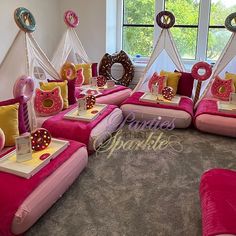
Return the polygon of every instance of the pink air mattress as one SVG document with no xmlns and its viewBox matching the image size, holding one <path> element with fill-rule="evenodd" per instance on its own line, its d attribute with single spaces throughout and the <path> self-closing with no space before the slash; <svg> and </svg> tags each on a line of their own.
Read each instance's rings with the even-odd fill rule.
<svg viewBox="0 0 236 236">
<path fill-rule="evenodd" d="M 218 111 L 217 105 L 217 101 L 210 99 L 205 99 L 200 102 L 195 115 L 195 122 L 194 122 L 197 129 L 204 132 L 210 133 L 227 136 L 234 137 L 236 137 L 236 115 L 232 114 L 226 114 Z"/>
<path fill-rule="evenodd" d="M 75 180 L 80 174 L 87 164 L 88 158 L 86 147 L 83 147 L 78 150 L 62 165 L 52 174 L 39 185 L 25 200 L 18 209 L 13 220 L 12 225 L 12 232 L 17 235 L 22 233 L 29 229 L 49 208 L 57 201 Z"/>
<path fill-rule="evenodd" d="M 96 148 L 97 147 L 111 135 L 117 128 L 122 121 L 123 119 L 122 111 L 118 108 L 115 108 L 113 111 L 97 124 L 92 130 L 90 134 L 88 146 L 88 150 L 91 151 L 95 150 Z M 37 117 L 37 127 L 41 127 L 45 120 L 49 119 L 51 117 Z M 79 134 L 82 135 L 84 134 Z"/>
<path fill-rule="evenodd" d="M 203 236 L 230 235 L 236 235 L 236 175 L 235 171 L 220 169 L 214 169 L 204 173 L 201 179 L 200 188 L 200 195 L 202 215 L 202 224 Z"/>
</svg>

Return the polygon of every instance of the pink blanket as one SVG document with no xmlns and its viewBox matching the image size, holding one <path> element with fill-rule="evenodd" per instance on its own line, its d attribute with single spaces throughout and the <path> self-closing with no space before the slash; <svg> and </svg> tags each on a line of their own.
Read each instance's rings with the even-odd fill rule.
<svg viewBox="0 0 236 236">
<path fill-rule="evenodd" d="M 52 160 L 49 164 L 32 177 L 29 179 L 22 178 L 15 175 L 10 174 L 2 172 L 0 172 L 0 184 L 1 188 L 0 199 L 0 236 L 9 236 L 13 235 L 11 232 L 11 227 L 12 221 L 17 210 L 23 202 L 39 185 L 59 167 L 66 161 L 80 148 L 85 145 L 74 141 L 70 141 L 70 144 L 68 148 L 56 158 Z"/>
<path fill-rule="evenodd" d="M 202 212 L 202 222 L 203 236 L 210 236 L 222 234 L 236 234 L 236 173 L 235 171 L 220 169 L 214 169 L 205 173 L 202 177 L 200 187 L 201 208 Z"/>
<path fill-rule="evenodd" d="M 90 122 L 79 121 L 73 120 L 64 119 L 64 115 L 69 111 L 75 108 L 77 105 L 75 104 L 68 109 L 48 119 L 43 123 L 42 127 L 46 129 L 50 132 L 52 136 L 56 138 L 60 138 L 61 137 L 66 139 L 78 141 L 88 146 L 90 134 L 93 128 L 116 108 L 118 108 L 114 105 L 108 105 L 106 109 L 94 120 Z"/>
<path fill-rule="evenodd" d="M 218 111 L 217 101 L 213 100 L 205 99 L 201 101 L 198 106 L 197 111 L 195 115 L 195 120 L 199 115 L 206 114 L 215 115 L 227 117 L 236 118 L 236 114 L 233 114 L 221 112 Z"/>
<path fill-rule="evenodd" d="M 175 106 L 159 104 L 151 103 L 147 102 L 139 101 L 140 97 L 145 93 L 141 92 L 135 92 L 134 94 L 125 100 L 122 104 L 122 105 L 129 104 L 139 105 L 144 106 L 160 108 L 167 109 L 181 110 L 186 112 L 190 114 L 193 118 L 193 102 L 190 98 L 184 97 L 182 97 L 180 101 L 179 106 Z"/>
<path fill-rule="evenodd" d="M 97 98 L 100 97 L 108 95 L 121 91 L 128 89 L 127 87 L 119 85 L 116 85 L 116 87 L 112 89 L 106 89 L 108 90 L 99 91 L 103 94 L 98 95 Z M 75 93 L 76 98 L 80 98 L 80 92 L 82 91 L 81 89 L 77 87 Z"/>
</svg>

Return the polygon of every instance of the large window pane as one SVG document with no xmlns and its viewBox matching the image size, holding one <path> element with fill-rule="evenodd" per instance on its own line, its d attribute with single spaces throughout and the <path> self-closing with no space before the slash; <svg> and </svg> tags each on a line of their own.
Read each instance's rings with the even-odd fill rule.
<svg viewBox="0 0 236 236">
<path fill-rule="evenodd" d="M 212 0 L 211 3 L 211 8 L 210 21 L 210 25 L 213 26 L 223 26 L 226 18 L 229 14 L 235 12 L 236 10 L 236 1 L 234 0 Z"/>
<path fill-rule="evenodd" d="M 123 48 L 129 55 L 133 56 L 137 54 L 141 54 L 143 56 L 150 56 L 153 48 L 153 34 L 154 28 L 152 27 L 146 28 L 148 27 L 123 27 Z"/>
<path fill-rule="evenodd" d="M 194 59 L 196 58 L 196 54 L 197 36 L 197 28 L 186 28 L 176 27 L 171 29 L 173 36 L 179 52 L 182 58 L 185 59 Z"/>
<path fill-rule="evenodd" d="M 199 9 L 199 4 L 200 0 L 166 0 L 165 3 L 165 9 L 174 13 L 176 20 L 176 24 L 179 25 L 198 25 Z"/>
<path fill-rule="evenodd" d="M 155 0 L 124 0 L 124 24 L 154 24 L 155 10 Z"/>
<path fill-rule="evenodd" d="M 209 29 L 208 42 L 208 48 L 207 55 L 207 59 L 212 60 L 217 60 L 219 57 L 222 51 L 226 45 L 232 33 L 225 29 Z"/>
</svg>

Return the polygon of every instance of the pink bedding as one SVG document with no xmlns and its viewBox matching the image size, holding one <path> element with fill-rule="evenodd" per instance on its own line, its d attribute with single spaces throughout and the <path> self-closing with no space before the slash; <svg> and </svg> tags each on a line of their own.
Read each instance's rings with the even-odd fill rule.
<svg viewBox="0 0 236 236">
<path fill-rule="evenodd" d="M 13 233 L 18 235 L 26 231 L 56 202 L 70 186 L 80 174 L 86 166 L 88 161 L 88 156 L 86 147 L 81 147 L 63 164 L 47 178 L 28 196 L 20 206 L 15 214 L 12 224 L 11 228 Z"/>
<path fill-rule="evenodd" d="M 8 173 L 0 172 L 0 184 L 1 188 L 0 201 L 0 235 L 8 236 L 12 235 L 11 229 L 11 225 L 15 214 L 17 210 L 27 197 L 46 179 L 58 168 L 65 162 L 80 148 L 85 145 L 74 141 L 70 141 L 70 144 L 68 148 L 56 158 L 52 160 L 49 164 L 36 174 L 29 179 L 25 179 Z"/>
<path fill-rule="evenodd" d="M 214 169 L 204 173 L 201 179 L 200 188 L 200 193 L 202 216 L 202 220 L 203 236 L 209 236 L 225 234 L 236 234 L 236 173 L 235 171 L 220 169 Z"/>
<path fill-rule="evenodd" d="M 188 113 L 193 117 L 193 102 L 190 98 L 184 97 L 182 97 L 180 102 L 179 106 L 174 106 L 158 104 L 145 102 L 139 101 L 140 97 L 145 93 L 142 92 L 135 92 L 134 94 L 125 100 L 122 104 L 122 106 L 126 104 L 131 104 L 145 106 L 150 107 L 154 107 L 158 108 L 176 110 L 180 110 L 184 111 Z"/>
<path fill-rule="evenodd" d="M 225 113 L 221 112 L 218 111 L 217 102 L 216 100 L 208 99 L 203 99 L 199 104 L 195 115 L 195 119 L 199 116 L 205 114 L 220 116 L 227 117 L 236 118 L 236 114 Z"/>
<path fill-rule="evenodd" d="M 68 109 L 48 119 L 43 123 L 42 127 L 46 129 L 50 132 L 53 137 L 58 138 L 62 137 L 66 139 L 78 141 L 85 144 L 87 147 L 89 144 L 89 139 L 92 129 L 97 126 L 100 122 L 114 110 L 116 109 L 116 106 L 112 105 L 108 105 L 108 106 L 105 111 L 104 111 L 94 120 L 90 122 L 77 121 L 73 120 L 68 120 L 63 118 L 66 113 L 77 106 L 78 105 L 73 105 Z"/>
</svg>

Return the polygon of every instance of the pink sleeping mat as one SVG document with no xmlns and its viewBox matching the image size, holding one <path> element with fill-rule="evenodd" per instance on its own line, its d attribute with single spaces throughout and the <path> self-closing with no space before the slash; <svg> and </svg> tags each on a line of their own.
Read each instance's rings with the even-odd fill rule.
<svg viewBox="0 0 236 236">
<path fill-rule="evenodd" d="M 203 236 L 228 235 L 236 235 L 236 173 L 235 171 L 220 169 L 213 169 L 204 173 L 201 179 L 200 188 L 200 194 L 202 217 L 202 224 Z"/>
<path fill-rule="evenodd" d="M 123 112 L 123 116 L 127 116 L 131 113 L 135 114 L 135 118 L 138 120 L 142 120 L 146 121 L 150 120 L 155 119 L 158 117 L 161 117 L 162 121 L 173 122 L 176 129 L 177 128 L 186 128 L 190 126 L 192 122 L 193 112 L 193 103 L 191 99 L 186 97 L 182 98 L 180 103 L 181 103 L 179 107 L 169 106 L 139 101 L 140 97 L 144 94 L 140 92 L 136 92 L 122 103 L 120 108 Z"/>
<path fill-rule="evenodd" d="M 204 132 L 221 135 L 232 137 L 236 137 L 236 115 L 230 114 L 226 114 L 218 111 L 217 105 L 217 101 L 212 99 L 205 99 L 200 102 L 195 115 L 195 124 L 196 128 L 203 132 Z"/>
<path fill-rule="evenodd" d="M 0 235 L 8 236 L 13 235 L 18 235 L 23 233 L 29 229 L 63 194 L 75 180 L 80 174 L 86 166 L 88 161 L 88 155 L 87 150 L 85 146 L 78 143 L 79 147 L 74 140 L 66 150 L 67 154 L 64 154 L 65 151 L 57 157 L 61 156 L 70 155 L 53 173 L 49 174 L 48 167 L 46 166 L 30 179 L 29 188 L 28 188 L 29 193 L 24 191 L 25 197 L 23 201 L 16 207 L 18 203 L 14 200 L 9 200 L 14 202 L 5 204 L 15 205 L 12 207 L 10 207 L 5 210 L 6 215 L 0 216 L 5 222 L 1 219 L 0 226 Z M 4 179 L 10 178 L 10 183 L 16 179 L 17 184 L 20 189 L 20 182 L 24 185 L 23 189 L 27 186 L 26 179 L 12 175 L 6 173 L 0 172 L 0 175 L 6 175 Z M 41 178 L 41 183 L 34 188 L 33 187 L 34 178 Z M 0 197 L 0 204 L 4 204 L 3 199 L 5 199 Z M 14 206 L 16 209 L 12 216 L 11 216 Z M 12 191 L 17 191 L 18 195 L 19 193 L 14 186 Z M 6 197 L 10 190 L 5 191 Z M 56 157 L 53 161 L 58 161 Z M 4 186 L 2 186 L 2 191 L 4 191 Z M 4 214 L 4 211 L 0 213 L 0 214 Z M 9 219 L 13 219 L 10 222 Z M 7 230 L 9 227 L 9 231 Z"/>
</svg>

